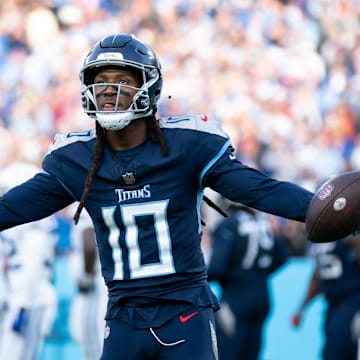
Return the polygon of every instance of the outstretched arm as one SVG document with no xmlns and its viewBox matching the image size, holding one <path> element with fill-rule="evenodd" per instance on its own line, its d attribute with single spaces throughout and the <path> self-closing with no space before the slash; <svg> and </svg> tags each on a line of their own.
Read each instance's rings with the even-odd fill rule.
<svg viewBox="0 0 360 360">
<path fill-rule="evenodd" d="M 313 196 L 313 193 L 293 183 L 285 181 L 279 181 L 268 176 L 264 173 L 256 169 L 247 166 L 234 158 L 229 149 L 225 154 L 221 156 L 213 166 L 208 170 L 203 179 L 203 185 L 211 188 L 225 197 L 233 201 L 241 203 L 255 209 L 268 213 L 286 218 L 304 222 L 309 204 Z"/>
<path fill-rule="evenodd" d="M 30 222 L 44 218 L 71 204 L 75 199 L 55 177 L 49 174 L 43 173 L 39 173 L 34 177 L 18 186 L 11 189 L 0 198 L 0 230 L 2 230 L 18 225 Z"/>
</svg>

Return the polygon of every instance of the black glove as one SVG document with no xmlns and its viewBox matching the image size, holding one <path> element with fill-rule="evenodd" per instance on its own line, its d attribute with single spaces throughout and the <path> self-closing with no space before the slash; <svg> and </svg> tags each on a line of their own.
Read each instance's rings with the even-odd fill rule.
<svg viewBox="0 0 360 360">
<path fill-rule="evenodd" d="M 94 289 L 95 285 L 95 281 L 94 276 L 93 274 L 85 274 L 78 282 L 78 291 L 81 293 L 85 294 L 90 292 Z"/>
</svg>

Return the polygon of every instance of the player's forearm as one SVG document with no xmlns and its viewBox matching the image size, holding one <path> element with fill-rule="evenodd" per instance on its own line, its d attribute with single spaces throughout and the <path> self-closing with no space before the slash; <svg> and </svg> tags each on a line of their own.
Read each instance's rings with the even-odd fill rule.
<svg viewBox="0 0 360 360">
<path fill-rule="evenodd" d="M 224 156 L 215 165 L 209 173 L 206 180 L 213 189 L 229 199 L 249 206 L 264 212 L 290 219 L 304 222 L 309 204 L 314 194 L 306 189 L 293 183 L 285 181 L 279 181 L 270 177 L 258 170 L 247 166 L 238 162 L 230 162 Z"/>
<path fill-rule="evenodd" d="M 309 304 L 317 295 L 321 293 L 321 289 L 319 280 L 316 274 L 316 272 L 314 272 L 310 280 L 305 297 L 302 304 L 300 308 L 302 310 L 304 310 Z"/>
<path fill-rule="evenodd" d="M 0 231 L 14 226 L 31 222 L 44 218 L 69 205 L 74 199 L 62 188 L 60 184 L 55 181 L 51 181 L 51 177 L 41 174 L 23 184 L 10 190 L 0 198 Z"/>
</svg>

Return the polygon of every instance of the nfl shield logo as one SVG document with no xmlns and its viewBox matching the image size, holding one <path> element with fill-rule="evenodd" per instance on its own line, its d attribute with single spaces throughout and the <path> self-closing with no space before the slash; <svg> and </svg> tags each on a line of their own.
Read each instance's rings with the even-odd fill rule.
<svg viewBox="0 0 360 360">
<path fill-rule="evenodd" d="M 324 200 L 325 199 L 329 196 L 330 196 L 334 188 L 334 186 L 330 183 L 326 183 L 320 188 L 317 194 L 317 196 L 320 200 Z"/>
</svg>

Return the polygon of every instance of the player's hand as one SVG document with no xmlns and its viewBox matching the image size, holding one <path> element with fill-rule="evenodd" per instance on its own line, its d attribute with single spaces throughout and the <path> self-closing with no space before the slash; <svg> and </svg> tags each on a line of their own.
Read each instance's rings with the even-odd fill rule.
<svg viewBox="0 0 360 360">
<path fill-rule="evenodd" d="M 95 285 L 95 280 L 93 275 L 87 274 L 86 273 L 78 282 L 78 291 L 81 293 L 85 294 L 90 292 L 94 289 Z"/>
<path fill-rule="evenodd" d="M 302 318 L 301 313 L 298 313 L 294 315 L 291 319 L 291 325 L 296 328 L 298 328 L 300 326 Z"/>
<path fill-rule="evenodd" d="M 28 321 L 28 312 L 25 308 L 21 308 L 19 311 L 19 312 L 13 323 L 12 327 L 13 331 L 17 332 L 18 333 L 23 333 Z"/>
</svg>

